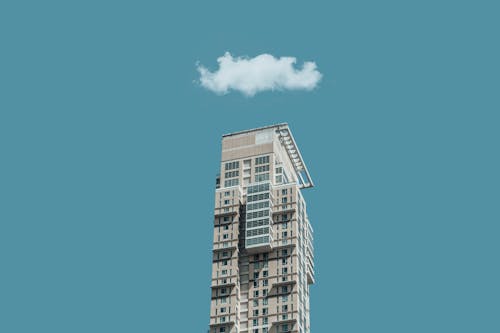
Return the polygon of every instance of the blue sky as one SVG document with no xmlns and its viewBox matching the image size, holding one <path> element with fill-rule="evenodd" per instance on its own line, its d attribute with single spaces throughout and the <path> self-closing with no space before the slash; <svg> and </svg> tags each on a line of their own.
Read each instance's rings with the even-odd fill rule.
<svg viewBox="0 0 500 333">
<path fill-rule="evenodd" d="M 499 86 L 498 7 L 494 2 L 436 1 L 408 3 L 399 1 L 239 2 L 86 1 L 2 2 L 0 8 L 0 332 L 206 332 L 209 314 L 213 195 L 223 133 L 288 121 L 317 187 L 304 191 L 315 233 L 317 284 L 311 288 L 312 332 L 362 333 L 367 332 L 500 332 L 499 243 Z M 250 98 L 234 92 L 221 97 L 198 85 L 197 61 L 213 71 L 217 68 L 216 59 L 227 51 L 236 56 L 254 57 L 263 53 L 296 57 L 299 63 L 313 60 L 324 77 L 313 91 L 262 92 Z"/>
</svg>

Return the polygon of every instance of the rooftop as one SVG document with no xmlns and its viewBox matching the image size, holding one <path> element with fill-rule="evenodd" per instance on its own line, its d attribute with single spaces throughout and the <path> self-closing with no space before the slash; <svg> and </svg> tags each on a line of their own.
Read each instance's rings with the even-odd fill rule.
<svg viewBox="0 0 500 333">
<path fill-rule="evenodd" d="M 256 132 L 268 129 L 274 128 L 278 136 L 281 143 L 285 149 L 290 159 L 297 174 L 300 184 L 300 188 L 306 188 L 313 187 L 314 185 L 304 161 L 287 123 L 281 123 L 279 124 L 271 125 L 247 130 L 236 132 L 231 133 L 223 135 L 223 137 L 229 137 L 252 132 Z"/>
</svg>

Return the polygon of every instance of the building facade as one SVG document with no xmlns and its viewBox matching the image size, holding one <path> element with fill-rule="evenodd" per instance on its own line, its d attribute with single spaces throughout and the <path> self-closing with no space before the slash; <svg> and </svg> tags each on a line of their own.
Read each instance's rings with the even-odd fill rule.
<svg viewBox="0 0 500 333">
<path fill-rule="evenodd" d="M 314 185 L 287 123 L 223 135 L 222 140 L 222 153 L 220 174 L 217 178 L 215 196 L 213 257 L 209 333 L 278 333 L 285 332 L 310 333 L 309 286 L 314 283 L 313 230 L 309 221 L 305 202 L 300 190 Z"/>
</svg>

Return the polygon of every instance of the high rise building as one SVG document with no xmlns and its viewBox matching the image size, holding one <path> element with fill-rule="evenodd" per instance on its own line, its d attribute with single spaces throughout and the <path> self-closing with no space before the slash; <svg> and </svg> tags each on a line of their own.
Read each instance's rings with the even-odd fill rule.
<svg viewBox="0 0 500 333">
<path fill-rule="evenodd" d="M 314 283 L 313 232 L 306 210 L 306 203 L 301 193 L 302 189 L 312 187 L 313 183 L 288 125 L 285 123 L 223 135 L 222 141 L 222 154 L 220 174 L 216 179 L 212 277 L 211 286 L 210 333 L 276 333 L 287 332 L 310 333 L 309 285 Z"/>
</svg>

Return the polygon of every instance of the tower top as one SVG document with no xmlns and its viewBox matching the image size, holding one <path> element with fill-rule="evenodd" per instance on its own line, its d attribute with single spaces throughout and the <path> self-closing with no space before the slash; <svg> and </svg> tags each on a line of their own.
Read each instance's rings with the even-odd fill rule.
<svg viewBox="0 0 500 333">
<path fill-rule="evenodd" d="M 266 140 L 274 138 L 265 134 L 269 133 L 270 134 L 274 132 L 279 142 L 286 152 L 292 164 L 300 184 L 300 188 L 308 188 L 314 186 L 313 182 L 304 161 L 290 129 L 288 123 L 282 123 L 231 133 L 223 135 L 223 140 L 249 134 L 256 134 L 256 141 L 269 142 Z M 255 144 L 259 144 L 259 142 L 255 142 Z"/>
</svg>

